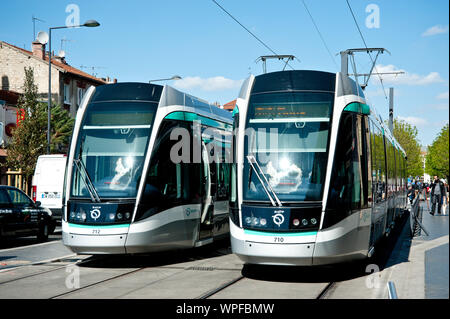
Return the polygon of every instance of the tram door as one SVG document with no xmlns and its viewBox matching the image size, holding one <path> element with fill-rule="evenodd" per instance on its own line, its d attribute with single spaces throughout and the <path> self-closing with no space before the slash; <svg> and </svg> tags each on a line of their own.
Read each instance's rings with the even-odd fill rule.
<svg viewBox="0 0 450 319">
<path fill-rule="evenodd" d="M 202 180 L 201 182 L 203 193 L 201 212 L 200 223 L 199 240 L 205 240 L 209 238 L 212 238 L 214 225 L 213 221 L 214 205 L 214 197 L 216 185 L 215 184 L 215 179 L 216 169 L 214 163 L 210 163 L 210 158 L 207 147 L 203 141 L 202 144 Z"/>
</svg>

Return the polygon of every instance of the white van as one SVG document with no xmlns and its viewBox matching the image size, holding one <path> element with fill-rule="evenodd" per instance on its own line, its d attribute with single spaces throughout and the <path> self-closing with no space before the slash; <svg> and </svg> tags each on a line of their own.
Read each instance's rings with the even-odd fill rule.
<svg viewBox="0 0 450 319">
<path fill-rule="evenodd" d="M 62 201 L 64 178 L 67 156 L 64 154 L 53 154 L 51 155 L 42 155 L 38 158 L 32 182 L 33 200 L 41 202 L 41 206 L 50 209 L 52 213 L 52 218 L 60 223 L 62 215 Z"/>
</svg>

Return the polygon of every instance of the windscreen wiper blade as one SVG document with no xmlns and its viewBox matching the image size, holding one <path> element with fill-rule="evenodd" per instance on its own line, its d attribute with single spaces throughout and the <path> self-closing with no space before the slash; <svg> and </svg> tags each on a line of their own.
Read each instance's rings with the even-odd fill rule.
<svg viewBox="0 0 450 319">
<path fill-rule="evenodd" d="M 74 163 L 76 166 L 79 172 L 81 178 L 81 173 L 85 174 L 84 175 L 84 182 L 90 194 L 91 200 L 94 202 L 101 202 L 100 198 L 97 191 L 94 186 L 85 167 L 81 159 L 74 159 Z"/>
<path fill-rule="evenodd" d="M 282 204 L 263 172 L 256 159 L 253 155 L 247 155 L 247 159 L 259 180 L 271 202 L 273 206 L 277 206 L 276 203 L 279 206 L 282 206 Z M 270 189 L 270 193 L 269 193 L 268 187 Z M 271 193 L 272 193 L 272 197 L 270 194 Z M 273 199 L 274 197 L 275 201 Z"/>
</svg>

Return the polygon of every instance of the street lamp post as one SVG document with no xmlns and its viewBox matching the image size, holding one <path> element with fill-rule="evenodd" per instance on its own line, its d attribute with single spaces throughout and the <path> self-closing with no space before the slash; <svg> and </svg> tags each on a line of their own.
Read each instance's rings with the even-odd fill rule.
<svg viewBox="0 0 450 319">
<path fill-rule="evenodd" d="M 50 27 L 49 30 L 49 58 L 48 56 L 49 62 L 49 72 L 48 95 L 48 109 L 47 142 L 48 144 L 47 149 L 47 154 L 50 154 L 51 131 L 51 57 L 52 53 L 51 52 L 51 31 L 55 29 L 73 28 L 80 27 L 97 27 L 101 24 L 95 20 L 89 20 L 84 23 L 85 24 L 80 25 L 70 26 Z"/>
<path fill-rule="evenodd" d="M 150 80 L 149 83 L 154 82 L 161 81 L 174 80 L 178 80 L 182 79 L 181 76 L 177 75 L 172 76 L 171 78 L 161 79 Z"/>
</svg>

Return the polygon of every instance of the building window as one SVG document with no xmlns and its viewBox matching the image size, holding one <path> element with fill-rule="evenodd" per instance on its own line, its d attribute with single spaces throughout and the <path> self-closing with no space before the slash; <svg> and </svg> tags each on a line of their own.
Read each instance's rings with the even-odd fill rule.
<svg viewBox="0 0 450 319">
<path fill-rule="evenodd" d="M 66 84 L 64 84 L 64 102 L 65 104 L 69 104 L 70 106 L 71 102 L 71 97 L 70 86 Z"/>
<path fill-rule="evenodd" d="M 77 90 L 78 99 L 77 100 L 77 105 L 79 106 L 81 103 L 82 99 L 86 92 L 86 89 L 78 87 Z"/>
</svg>

